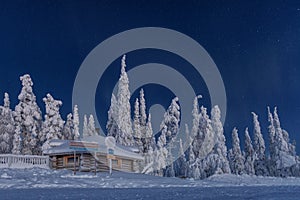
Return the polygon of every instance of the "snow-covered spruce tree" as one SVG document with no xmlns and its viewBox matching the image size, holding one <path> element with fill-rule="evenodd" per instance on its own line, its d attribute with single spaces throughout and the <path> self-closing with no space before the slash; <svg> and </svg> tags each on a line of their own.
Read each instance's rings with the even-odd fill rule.
<svg viewBox="0 0 300 200">
<path fill-rule="evenodd" d="M 252 113 L 253 117 L 254 131 L 254 149 L 256 156 L 254 163 L 255 174 L 258 175 L 263 176 L 267 176 L 269 175 L 268 172 L 266 165 L 265 152 L 265 144 L 262 133 L 261 132 L 261 128 L 258 120 L 258 116 L 253 112 Z"/>
<path fill-rule="evenodd" d="M 139 104 L 139 100 L 137 97 L 135 102 L 134 109 L 134 117 L 133 124 L 134 136 L 135 142 L 139 149 L 139 152 L 142 153 L 144 152 L 144 149 L 142 139 L 141 128 L 140 117 Z"/>
<path fill-rule="evenodd" d="M 109 108 L 108 115 L 108 119 L 106 127 L 107 131 L 107 135 L 109 136 L 116 137 L 119 131 L 119 128 L 117 124 L 117 117 L 118 107 L 116 98 L 114 94 L 112 94 L 111 101 L 110 110 Z"/>
<path fill-rule="evenodd" d="M 42 129 L 43 134 L 44 138 L 43 138 L 42 142 L 44 142 L 43 146 L 43 150 L 49 148 L 49 144 L 50 140 L 55 139 L 62 139 L 63 137 L 63 133 L 62 133 L 64 125 L 64 120 L 62 120 L 59 110 L 63 103 L 59 100 L 55 100 L 50 94 L 47 94 L 45 98 L 43 98 L 44 103 L 46 108 L 45 121 L 43 122 Z"/>
<path fill-rule="evenodd" d="M 250 139 L 248 128 L 246 128 L 245 131 L 245 149 L 244 153 L 245 161 L 245 173 L 247 173 L 249 175 L 255 175 L 254 165 L 255 155 L 255 154 L 252 143 L 251 138 Z"/>
<path fill-rule="evenodd" d="M 223 126 L 221 120 L 221 112 L 218 106 L 217 105 L 212 108 L 211 113 L 211 120 L 213 132 L 215 135 L 215 145 L 213 149 L 213 153 L 216 154 L 216 158 L 213 165 L 215 169 L 216 170 L 212 173 L 230 173 L 230 169 L 229 164 L 227 157 L 227 148 L 225 143 L 226 141 L 224 134 Z"/>
<path fill-rule="evenodd" d="M 192 143 L 192 147 L 191 147 L 194 153 L 196 159 L 198 157 L 199 151 L 201 148 L 202 144 L 204 140 L 204 134 L 201 132 L 200 131 L 199 127 L 200 117 L 198 101 L 199 98 L 201 98 L 201 96 L 198 96 L 194 98 L 192 114 L 193 118 L 192 125 L 192 129 L 191 136 L 193 139 Z"/>
<path fill-rule="evenodd" d="M 239 175 L 244 174 L 244 158 L 241 152 L 240 145 L 240 141 L 238 135 L 238 131 L 235 127 L 232 132 L 232 148 L 233 164 L 230 166 L 234 167 L 231 169 L 233 174 L 235 174 Z"/>
<path fill-rule="evenodd" d="M 144 167 L 142 164 L 144 163 L 142 163 L 140 168 L 149 168 L 148 171 L 154 173 L 155 165 L 156 167 L 158 166 L 158 162 L 157 157 L 155 157 L 154 153 L 158 155 L 158 149 L 156 148 L 156 144 L 155 139 L 153 135 L 152 125 L 151 120 L 151 115 L 149 112 L 148 119 L 146 130 L 146 134 L 143 141 L 143 154 L 145 158 Z M 148 167 L 151 166 L 150 168 Z"/>
<path fill-rule="evenodd" d="M 98 134 L 96 130 L 94 116 L 91 114 L 90 114 L 88 122 L 88 134 L 89 136 L 93 136 Z"/>
<path fill-rule="evenodd" d="M 67 120 L 64 126 L 63 131 L 63 139 L 68 140 L 74 140 L 74 134 L 73 119 L 72 113 L 69 113 L 67 116 Z"/>
<path fill-rule="evenodd" d="M 182 140 L 180 138 L 179 143 L 179 153 L 180 157 L 176 160 L 175 170 L 176 168 L 175 173 L 176 177 L 187 177 L 188 168 L 187 164 L 188 165 L 184 151 L 183 146 Z"/>
<path fill-rule="evenodd" d="M 273 116 L 271 112 L 269 107 L 267 107 L 268 115 L 268 120 L 269 124 L 268 128 L 269 138 L 269 151 L 270 157 L 268 163 L 268 167 L 269 175 L 272 176 L 276 176 L 277 172 L 276 167 L 276 158 L 278 150 L 275 141 L 275 129 Z"/>
<path fill-rule="evenodd" d="M 288 154 L 291 156 L 295 157 L 296 155 L 295 149 L 295 145 L 290 142 L 289 134 L 286 130 L 282 129 L 280 124 L 279 115 L 278 117 L 277 107 L 275 107 L 274 112 L 274 117 L 275 125 L 279 125 L 277 126 L 280 127 L 282 131 L 282 134 L 283 138 L 287 144 L 288 146 Z"/>
<path fill-rule="evenodd" d="M 198 135 L 196 135 L 194 140 L 193 143 L 193 150 L 196 157 L 196 164 L 199 168 L 200 172 L 200 178 L 205 178 L 213 174 L 214 169 L 213 171 L 214 165 L 215 155 L 212 153 L 215 141 L 214 135 L 212 127 L 210 118 L 207 114 L 207 110 L 205 107 L 201 106 L 201 108 L 199 120 L 199 128 Z"/>
<path fill-rule="evenodd" d="M 74 136 L 74 140 L 78 140 L 80 138 L 79 125 L 80 122 L 79 119 L 78 107 L 76 104 L 73 109 L 73 120 Z"/>
<path fill-rule="evenodd" d="M 167 128 L 166 135 L 167 141 L 171 141 L 177 134 L 179 130 L 180 112 L 180 107 L 178 103 L 178 97 L 174 97 L 176 98 L 172 99 L 171 105 L 170 105 L 164 115 L 164 118 L 160 126 L 161 128 L 162 129 L 165 125 Z"/>
<path fill-rule="evenodd" d="M 294 164 L 295 166 L 296 162 L 294 154 L 289 150 L 291 150 L 290 145 L 288 140 L 287 142 L 288 137 L 288 133 L 286 131 L 284 134 L 284 130 L 281 127 L 279 118 L 277 112 L 277 108 L 275 107 L 273 115 L 274 115 L 274 120 L 273 118 L 275 130 L 275 143 L 276 147 L 274 148 L 278 151 L 276 151 L 275 159 L 276 167 L 276 175 L 284 177 L 292 175 L 291 174 L 290 169 Z"/>
<path fill-rule="evenodd" d="M 155 139 L 153 135 L 153 133 L 151 121 L 151 116 L 150 112 L 148 115 L 148 119 L 147 120 L 146 108 L 146 103 L 144 95 L 144 91 L 142 88 L 140 91 L 139 103 L 140 102 L 139 106 L 140 116 L 140 125 L 141 139 L 143 146 L 143 152 L 146 153 L 148 152 L 150 145 L 154 150 L 156 144 Z"/>
<path fill-rule="evenodd" d="M 32 87 L 33 83 L 30 76 L 26 74 L 22 76 L 21 75 L 20 79 L 22 83 L 22 88 L 21 92 L 18 97 L 19 101 L 18 105 L 15 107 L 14 118 L 16 125 L 16 131 L 19 133 L 16 133 L 16 140 L 19 142 L 15 142 L 14 152 L 16 153 L 20 152 L 23 154 L 41 154 L 42 135 L 41 134 L 40 129 L 42 121 L 41 112 L 36 102 L 36 96 L 34 95 Z"/>
<path fill-rule="evenodd" d="M 14 120 L 12 115 L 12 111 L 10 108 L 10 102 L 8 93 L 5 93 L 4 98 L 4 106 L 1 106 L 0 109 L 0 155 L 1 153 L 4 154 L 11 153 L 13 145 L 13 137 L 15 130 L 14 124 Z"/>
<path fill-rule="evenodd" d="M 130 97 L 129 84 L 129 80 L 127 74 L 125 70 L 126 66 L 125 60 L 126 56 L 124 55 L 121 62 L 121 73 L 118 84 L 117 99 L 117 103 L 118 107 L 117 112 L 117 123 L 119 131 L 116 136 L 116 142 L 122 145 L 126 146 L 130 146 L 134 145 L 133 133 L 132 129 L 131 116 Z"/>
<path fill-rule="evenodd" d="M 140 100 L 139 98 L 140 105 L 139 103 L 140 109 L 139 107 L 140 115 L 140 125 L 141 133 L 144 134 L 145 134 L 146 130 L 147 122 L 146 105 L 146 103 L 144 95 L 144 91 L 142 88 L 140 91 Z"/>
<path fill-rule="evenodd" d="M 156 147 L 156 143 L 155 138 L 153 132 L 151 119 L 151 115 L 149 112 L 148 116 L 148 120 L 146 126 L 146 135 L 145 135 L 143 144 L 144 146 L 144 152 L 147 153 L 149 151 L 150 147 L 153 149 L 157 148 Z"/>
<path fill-rule="evenodd" d="M 83 137 L 88 137 L 89 136 L 88 129 L 88 120 L 86 115 L 84 115 L 83 126 Z"/>
<path fill-rule="evenodd" d="M 204 136 L 204 140 L 202 144 L 203 147 L 199 150 L 201 151 L 198 150 L 198 157 L 199 159 L 203 158 L 210 153 L 213 149 L 215 143 L 214 139 L 215 139 L 214 135 L 211 121 L 207 113 L 207 109 L 205 107 L 201 106 L 200 112 L 199 125 L 199 130 L 202 134 Z"/>
</svg>

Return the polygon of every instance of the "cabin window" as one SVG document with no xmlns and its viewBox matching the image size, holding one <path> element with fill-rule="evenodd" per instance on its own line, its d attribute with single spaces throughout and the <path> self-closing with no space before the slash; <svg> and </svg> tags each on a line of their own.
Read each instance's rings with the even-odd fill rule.
<svg viewBox="0 0 300 200">
<path fill-rule="evenodd" d="M 65 157 L 64 158 L 64 165 L 74 165 L 74 156 L 67 156 Z M 76 156 L 76 164 L 79 164 L 79 161 L 80 157 L 78 156 Z"/>
<path fill-rule="evenodd" d="M 112 165 L 117 166 L 118 164 L 118 160 L 112 160 Z"/>
</svg>

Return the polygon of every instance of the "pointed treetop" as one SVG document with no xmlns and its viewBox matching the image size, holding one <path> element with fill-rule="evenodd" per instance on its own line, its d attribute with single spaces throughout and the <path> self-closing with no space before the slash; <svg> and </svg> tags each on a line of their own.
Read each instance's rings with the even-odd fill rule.
<svg viewBox="0 0 300 200">
<path fill-rule="evenodd" d="M 274 117 L 275 127 L 280 128 L 281 124 L 280 126 L 280 122 L 279 117 L 277 111 L 277 107 L 274 108 L 274 114 L 273 112 Z"/>
<path fill-rule="evenodd" d="M 22 76 L 21 75 L 20 79 L 22 82 L 22 86 L 33 86 L 33 83 L 31 78 L 29 74 L 26 74 Z"/>
<path fill-rule="evenodd" d="M 273 124 L 273 116 L 270 110 L 270 108 L 271 107 L 267 106 L 268 116 L 268 121 Z"/>
<path fill-rule="evenodd" d="M 7 93 L 5 93 L 4 96 L 4 106 L 5 108 L 9 108 L 10 106 L 9 94 Z"/>
<path fill-rule="evenodd" d="M 221 112 L 218 106 L 219 105 L 216 105 L 212 108 L 211 113 L 212 120 L 220 120 L 221 116 Z"/>
<path fill-rule="evenodd" d="M 126 63 L 126 55 L 123 55 L 121 62 L 121 72 L 122 74 L 125 73 Z"/>
<path fill-rule="evenodd" d="M 246 127 L 245 132 L 246 139 L 250 138 L 248 127 Z"/>
</svg>

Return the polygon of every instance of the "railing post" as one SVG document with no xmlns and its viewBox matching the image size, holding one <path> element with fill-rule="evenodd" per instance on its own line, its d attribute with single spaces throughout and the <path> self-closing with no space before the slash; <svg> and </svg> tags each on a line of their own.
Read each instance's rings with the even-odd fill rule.
<svg viewBox="0 0 300 200">
<path fill-rule="evenodd" d="M 12 159 L 12 155 L 8 155 L 8 167 L 10 168 L 11 167 Z"/>
</svg>

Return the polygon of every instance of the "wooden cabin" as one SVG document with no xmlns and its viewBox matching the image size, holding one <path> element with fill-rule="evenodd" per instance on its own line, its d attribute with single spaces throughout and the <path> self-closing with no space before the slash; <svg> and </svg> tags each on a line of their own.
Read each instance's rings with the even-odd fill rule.
<svg viewBox="0 0 300 200">
<path fill-rule="evenodd" d="M 43 155 L 48 155 L 50 159 L 49 164 L 51 169 L 67 169 L 79 171 L 94 171 L 96 168 L 96 171 L 109 171 L 109 158 L 113 159 L 112 160 L 112 169 L 117 171 L 132 172 L 138 172 L 139 163 L 143 161 L 144 158 L 139 154 L 137 153 L 135 148 L 118 145 L 115 146 L 113 155 L 109 155 L 104 141 L 106 137 L 100 136 L 92 136 L 84 139 L 84 141 L 80 141 L 78 142 L 95 143 L 99 144 L 97 150 L 90 151 L 89 149 L 76 149 L 72 148 L 72 141 L 66 140 L 53 140 L 49 143 L 51 148 L 43 151 Z M 76 163 L 74 165 L 74 159 Z"/>
</svg>

